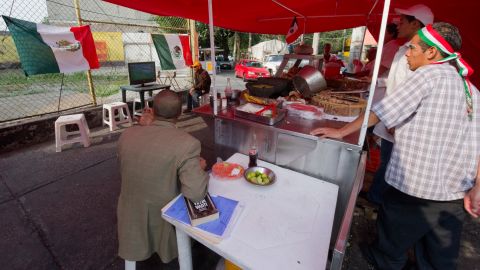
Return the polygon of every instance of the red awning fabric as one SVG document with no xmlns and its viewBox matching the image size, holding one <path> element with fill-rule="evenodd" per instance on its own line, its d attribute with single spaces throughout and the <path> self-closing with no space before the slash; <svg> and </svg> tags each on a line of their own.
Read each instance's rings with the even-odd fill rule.
<svg viewBox="0 0 480 270">
<path fill-rule="evenodd" d="M 236 2 L 229 0 L 212 0 L 213 5 L 214 25 L 235 31 L 268 34 L 280 34 L 285 35 L 289 29 L 292 20 L 295 15 L 299 24 L 304 24 L 306 33 L 322 32 L 367 25 L 374 37 L 378 36 L 379 28 L 383 6 L 383 0 L 341 0 L 277 0 L 293 11 L 287 10 L 271 0 L 244 0 Z M 459 28 L 463 40 L 463 44 L 461 52 L 464 58 L 477 72 L 471 80 L 479 86 L 480 62 L 480 38 L 478 26 L 475 22 L 477 14 L 480 10 L 480 1 L 468 1 L 462 0 L 458 1 L 418 0 L 392 0 L 390 14 L 394 16 L 394 8 L 406 8 L 416 4 L 424 4 L 430 7 L 434 13 L 435 21 L 442 21 L 451 23 Z M 208 23 L 208 0 L 203 0 L 103 0 L 105 1 L 156 15 L 180 17 Z"/>
</svg>

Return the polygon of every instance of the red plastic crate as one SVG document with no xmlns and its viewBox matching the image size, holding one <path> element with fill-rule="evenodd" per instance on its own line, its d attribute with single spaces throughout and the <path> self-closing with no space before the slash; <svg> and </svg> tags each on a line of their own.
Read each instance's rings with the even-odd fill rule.
<svg viewBox="0 0 480 270">
<path fill-rule="evenodd" d="M 367 160 L 366 167 L 366 171 L 374 173 L 375 172 L 376 172 L 380 165 L 380 149 L 376 147 L 377 148 L 371 148 L 369 152 L 369 157 Z"/>
</svg>

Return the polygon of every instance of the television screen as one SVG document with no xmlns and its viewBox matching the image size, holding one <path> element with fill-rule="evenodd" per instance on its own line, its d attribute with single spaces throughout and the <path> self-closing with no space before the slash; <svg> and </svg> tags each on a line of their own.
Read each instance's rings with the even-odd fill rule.
<svg viewBox="0 0 480 270">
<path fill-rule="evenodd" d="M 151 61 L 153 62 L 144 62 L 128 63 L 128 69 L 130 84 L 132 85 L 143 84 L 156 81 L 156 75 L 155 62 Z"/>
</svg>

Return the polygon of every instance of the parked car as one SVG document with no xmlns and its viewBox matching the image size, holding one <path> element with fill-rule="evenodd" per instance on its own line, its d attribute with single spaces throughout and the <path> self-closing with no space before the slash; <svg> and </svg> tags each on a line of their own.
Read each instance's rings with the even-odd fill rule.
<svg viewBox="0 0 480 270">
<path fill-rule="evenodd" d="M 233 68 L 233 58 L 232 56 L 228 56 L 228 59 L 224 59 L 224 56 L 222 55 L 217 55 L 216 58 L 216 63 L 219 68 L 223 70 L 232 70 Z"/>
<path fill-rule="evenodd" d="M 244 59 L 239 61 L 235 67 L 235 76 L 243 78 L 244 81 L 256 79 L 260 77 L 270 77 L 270 74 L 267 69 L 263 66 L 261 62 L 253 60 Z"/>
<path fill-rule="evenodd" d="M 283 60 L 283 55 L 275 54 L 271 54 L 273 55 L 269 55 L 265 56 L 265 59 L 263 63 L 264 67 L 268 70 L 271 76 L 274 76 Z"/>
</svg>

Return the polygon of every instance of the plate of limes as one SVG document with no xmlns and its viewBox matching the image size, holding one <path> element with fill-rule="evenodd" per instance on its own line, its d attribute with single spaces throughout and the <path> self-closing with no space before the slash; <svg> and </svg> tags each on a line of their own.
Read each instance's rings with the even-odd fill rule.
<svg viewBox="0 0 480 270">
<path fill-rule="evenodd" d="M 273 171 L 267 168 L 258 166 L 254 166 L 256 167 L 251 167 L 244 171 L 244 177 L 247 181 L 248 182 L 252 184 L 264 186 L 273 184 L 276 180 L 276 177 Z"/>
</svg>

